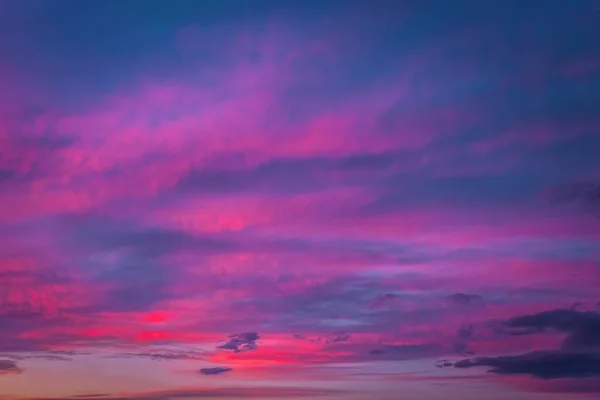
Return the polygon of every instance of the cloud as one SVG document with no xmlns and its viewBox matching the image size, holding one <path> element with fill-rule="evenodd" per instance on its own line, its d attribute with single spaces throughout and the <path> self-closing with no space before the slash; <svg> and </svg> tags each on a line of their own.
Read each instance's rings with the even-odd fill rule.
<svg viewBox="0 0 600 400">
<path fill-rule="evenodd" d="M 213 368 L 203 368 L 199 370 L 200 374 L 205 375 L 220 375 L 220 374 L 232 371 L 232 368 L 215 367 Z"/>
<path fill-rule="evenodd" d="M 351 335 L 343 333 L 339 333 L 341 334 L 335 334 L 324 336 L 320 336 L 317 340 L 323 343 L 327 344 L 334 343 L 347 342 L 351 337 Z"/>
<path fill-rule="evenodd" d="M 492 367 L 489 372 L 502 375 L 528 375 L 536 378 L 545 379 L 572 378 L 583 378 L 595 376 L 600 376 L 600 354 L 573 353 L 560 351 L 537 351 L 514 356 L 484 357 L 462 360 L 454 363 L 454 368 L 468 368 L 482 366 Z"/>
<path fill-rule="evenodd" d="M 561 313 L 550 323 L 514 321 L 486 338 L 479 321 L 554 308 L 562 301 L 583 301 L 598 291 L 597 221 L 540 204 L 541 190 L 594 173 L 598 166 L 596 58 L 597 23 L 585 28 L 590 15 L 578 2 L 543 7 L 459 7 L 437 4 L 448 12 L 414 2 L 382 2 L 373 8 L 333 1 L 317 11 L 306 2 L 286 2 L 281 13 L 262 2 L 248 13 L 239 7 L 215 7 L 192 1 L 163 6 L 142 15 L 126 1 L 115 14 L 98 5 L 46 7 L 10 5 L 23 11 L 17 19 L 9 9 L 0 15 L 0 131 L 0 351 L 29 351 L 41 358 L 47 348 L 112 347 L 117 356 L 163 360 L 198 359 L 236 367 L 251 360 L 301 364 L 315 363 L 419 359 L 474 349 L 480 354 L 536 348 L 553 335 L 530 335 L 558 331 L 564 335 L 563 352 L 593 351 L 598 347 L 596 318 Z M 216 345 L 220 351 L 181 352 L 134 347 L 135 342 L 181 344 L 197 350 Z M 596 187 L 580 187 L 565 202 L 592 204 Z M 54 26 L 53 34 L 42 38 L 37 26 Z M 143 318 L 153 310 L 165 310 L 165 318 Z M 76 38 L 82 26 L 88 27 L 85 42 Z M 60 280 L 44 273 L 51 269 L 61 270 Z M 256 329 L 269 340 L 259 344 L 259 335 L 246 329 Z M 287 342 L 294 333 L 307 340 Z M 519 36 L 518 47 L 505 39 Z"/>
<path fill-rule="evenodd" d="M 295 339 L 308 341 L 312 343 L 319 343 L 327 345 L 329 344 L 333 344 L 346 342 L 351 339 L 351 335 L 343 332 L 337 332 L 339 333 L 334 333 L 326 335 L 320 335 L 316 337 L 308 337 L 304 335 L 296 334 L 292 335 Z"/>
<path fill-rule="evenodd" d="M 444 368 L 453 367 L 454 365 L 454 363 L 444 359 L 445 360 L 438 360 L 435 365 L 436 365 L 437 368 Z"/>
<path fill-rule="evenodd" d="M 216 347 L 219 349 L 227 350 L 231 350 L 235 353 L 239 353 L 245 351 L 257 350 L 258 346 L 256 342 L 260 337 L 256 332 L 247 332 L 245 333 L 230 335 L 226 342 Z"/>
<path fill-rule="evenodd" d="M 203 353 L 199 352 L 191 351 L 185 351 L 165 350 L 167 351 L 137 352 L 117 353 L 106 357 L 111 358 L 145 358 L 157 361 L 188 360 L 203 360 L 207 358 Z"/>
<path fill-rule="evenodd" d="M 566 350 L 579 350 L 600 349 L 600 313 L 592 311 L 580 311 L 572 308 L 570 309 L 558 309 L 542 312 L 535 314 L 525 315 L 512 318 L 502 324 L 501 331 L 510 335 L 524 335 L 541 333 L 548 330 L 552 330 L 567 334 L 562 344 L 562 348 Z"/>
<path fill-rule="evenodd" d="M 22 371 L 13 360 L 0 360 L 0 375 L 5 374 L 21 373 Z"/>
<path fill-rule="evenodd" d="M 495 332 L 515 338 L 550 332 L 558 332 L 566 334 L 560 349 L 532 351 L 524 354 L 492 357 L 478 357 L 463 360 L 450 364 L 456 368 L 490 367 L 489 372 L 501 375 L 526 375 L 544 380 L 569 379 L 573 381 L 558 388 L 543 390 L 557 391 L 576 392 L 581 389 L 595 391 L 598 387 L 589 387 L 584 379 L 600 376 L 600 314 L 593 311 L 577 311 L 575 306 L 568 309 L 557 309 L 514 317 L 495 325 Z M 444 367 L 448 366 L 445 361 L 438 365 Z M 466 336 L 471 336 L 469 331 L 463 331 Z M 575 382 L 580 379 L 584 380 L 582 384 Z"/>
<path fill-rule="evenodd" d="M 173 390 L 167 391 L 139 393 L 132 393 L 127 395 L 117 396 L 111 395 L 100 397 L 105 400 L 169 400 L 175 398 L 188 398 L 192 399 L 199 398 L 237 398 L 241 399 L 246 398 L 256 399 L 271 398 L 294 398 L 323 397 L 348 394 L 346 391 L 331 389 L 312 389 L 288 387 L 247 387 L 217 388 L 213 389 L 207 388 Z M 98 400 L 96 393 L 88 396 L 83 395 L 76 397 L 81 400 L 90 399 Z M 64 398 L 50 398 L 46 400 L 60 400 L 73 399 L 73 397 L 68 397 Z M 35 400 L 33 399 L 22 399 L 25 400 Z"/>
</svg>

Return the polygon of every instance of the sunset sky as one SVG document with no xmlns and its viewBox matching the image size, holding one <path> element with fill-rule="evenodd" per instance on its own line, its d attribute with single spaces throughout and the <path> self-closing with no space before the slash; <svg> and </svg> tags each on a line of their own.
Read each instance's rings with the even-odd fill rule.
<svg viewBox="0 0 600 400">
<path fill-rule="evenodd" d="M 94 400 L 294 399 L 353 400 L 597 400 L 600 395 L 600 2 L 579 0 L 0 0 L 0 400 L 63 399 Z"/>
</svg>

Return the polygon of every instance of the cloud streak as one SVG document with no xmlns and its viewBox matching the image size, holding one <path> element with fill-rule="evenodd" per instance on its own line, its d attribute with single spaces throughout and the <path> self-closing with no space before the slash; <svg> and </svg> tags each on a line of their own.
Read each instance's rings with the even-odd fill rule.
<svg viewBox="0 0 600 400">
<path fill-rule="evenodd" d="M 213 368 L 203 368 L 199 370 L 200 374 L 205 375 L 219 375 L 228 372 L 232 371 L 232 369 L 230 368 L 219 367 L 215 367 Z"/>
<path fill-rule="evenodd" d="M 553 352 L 533 352 L 515 356 L 485 357 L 459 361 L 454 364 L 454 368 L 469 368 L 479 366 L 484 366 L 491 367 L 490 372 L 503 375 L 510 375 L 523 374 L 542 379 L 573 378 L 586 378 L 600 375 L 600 359 L 599 355 Z"/>
</svg>

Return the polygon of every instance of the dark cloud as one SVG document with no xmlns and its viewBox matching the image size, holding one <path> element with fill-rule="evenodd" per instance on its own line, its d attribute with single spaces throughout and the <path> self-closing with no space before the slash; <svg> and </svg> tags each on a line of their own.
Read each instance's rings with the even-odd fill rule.
<svg viewBox="0 0 600 400">
<path fill-rule="evenodd" d="M 200 374 L 205 375 L 217 375 L 228 372 L 232 371 L 232 368 L 215 367 L 213 368 L 203 368 L 199 370 Z"/>
<path fill-rule="evenodd" d="M 231 350 L 235 353 L 246 351 L 256 350 L 258 346 L 256 342 L 260 337 L 257 332 L 247 332 L 245 333 L 230 335 L 226 342 L 224 344 L 217 346 L 218 349 Z"/>
<path fill-rule="evenodd" d="M 436 367 L 441 368 L 446 368 L 453 367 L 454 365 L 454 363 L 447 360 L 440 360 L 435 363 Z"/>
<path fill-rule="evenodd" d="M 326 336 L 321 336 L 317 339 L 321 342 L 327 344 L 345 342 L 349 340 L 351 335 L 347 334 L 341 333 L 339 334 L 334 334 Z"/>
<path fill-rule="evenodd" d="M 1 374 L 14 373 L 21 373 L 22 371 L 13 360 L 0 360 L 0 376 Z"/>
<path fill-rule="evenodd" d="M 561 348 L 568 350 L 600 349 L 600 313 L 592 311 L 578 311 L 574 309 L 556 309 L 535 314 L 519 316 L 504 322 L 500 328 L 501 332 L 511 335 L 524 335 L 541 333 L 548 330 L 551 330 L 567 334 Z"/>
<path fill-rule="evenodd" d="M 308 337 L 304 335 L 296 334 L 293 335 L 294 338 L 300 340 L 305 340 L 313 343 L 332 344 L 347 342 L 351 337 L 351 335 L 346 333 L 341 332 L 339 333 L 335 333 L 327 335 L 320 335 L 315 338 L 313 337 Z"/>
<path fill-rule="evenodd" d="M 567 334 L 559 350 L 552 350 L 536 351 L 518 355 L 493 357 L 480 357 L 462 360 L 452 364 L 456 368 L 468 368 L 482 366 L 491 367 L 490 372 L 502 375 L 525 375 L 546 380 L 564 378 L 580 379 L 600 376 L 600 314 L 592 311 L 578 311 L 573 307 L 569 309 L 557 309 L 533 314 L 518 316 L 501 323 L 496 328 L 497 332 L 513 336 L 537 334 L 552 331 Z M 468 330 L 463 333 L 470 337 Z"/>
<path fill-rule="evenodd" d="M 600 354 L 594 354 L 580 353 L 557 351 L 537 351 L 514 356 L 484 357 L 462 360 L 454 363 L 454 368 L 468 368 L 482 366 L 491 367 L 490 372 L 502 375 L 528 375 L 536 378 L 545 379 L 572 378 L 582 378 L 596 376 L 600 376 Z"/>
</svg>

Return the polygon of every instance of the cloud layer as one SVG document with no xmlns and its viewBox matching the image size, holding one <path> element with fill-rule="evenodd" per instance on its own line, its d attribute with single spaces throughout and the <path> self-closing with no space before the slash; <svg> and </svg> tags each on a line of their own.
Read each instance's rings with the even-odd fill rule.
<svg viewBox="0 0 600 400">
<path fill-rule="evenodd" d="M 600 104 L 600 59 L 597 54 L 598 8 L 593 1 L 489 3 L 467 0 L 458 5 L 436 0 L 420 2 L 257 1 L 245 6 L 229 0 L 214 5 L 204 2 L 88 4 L 67 0 L 57 3 L 0 1 L 0 381 L 15 399 L 85 397 L 79 384 L 107 394 L 106 398 L 237 397 L 345 396 L 344 386 L 366 371 L 371 378 L 363 386 L 366 398 L 384 400 L 398 392 L 389 376 L 403 377 L 407 395 L 446 398 L 446 392 L 424 393 L 425 379 L 454 382 L 458 398 L 481 398 L 470 385 L 484 381 L 492 387 L 505 375 L 572 381 L 567 386 L 538 386 L 502 379 L 510 391 L 574 391 L 597 374 L 600 328 L 598 313 L 600 274 L 598 203 L 600 125 L 595 104 Z M 215 389 L 197 389 L 198 380 L 225 385 Z M 63 361 L 56 370 L 46 364 Z"/>
</svg>

